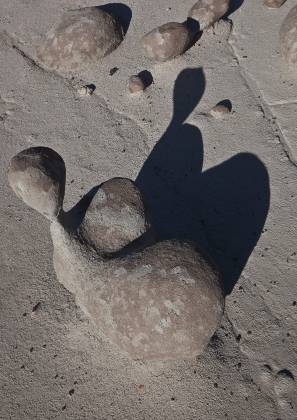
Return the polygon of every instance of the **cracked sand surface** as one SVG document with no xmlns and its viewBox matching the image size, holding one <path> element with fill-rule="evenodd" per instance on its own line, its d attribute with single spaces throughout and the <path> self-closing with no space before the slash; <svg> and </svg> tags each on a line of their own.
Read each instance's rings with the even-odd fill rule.
<svg viewBox="0 0 297 420">
<path fill-rule="evenodd" d="M 278 28 L 294 2 L 289 0 L 279 10 L 269 10 L 254 0 L 246 0 L 232 16 L 233 32 L 229 40 L 230 25 L 221 22 L 202 36 L 195 46 L 176 60 L 162 64 L 149 63 L 141 54 L 140 39 L 143 34 L 167 21 L 182 21 L 193 2 L 127 1 L 133 12 L 131 24 L 125 39 L 116 51 L 85 74 L 63 77 L 45 71 L 34 65 L 34 45 L 68 7 L 95 5 L 90 1 L 23 2 L 19 0 L 1 1 L 1 27 L 17 43 L 18 51 L 1 37 L 0 51 L 3 64 L 0 76 L 0 101 L 2 150 L 0 161 L 2 199 L 0 203 L 2 234 L 0 249 L 1 260 L 0 373 L 1 393 L 0 418 L 7 419 L 225 419 L 296 419 L 297 314 L 296 167 L 296 80 L 286 72 L 278 53 Z M 151 198 L 154 219 L 164 237 L 173 233 L 197 239 L 222 266 L 227 277 L 233 279 L 223 322 L 204 354 L 196 360 L 163 364 L 132 362 L 119 354 L 107 342 L 97 337 L 95 329 L 75 305 L 73 297 L 56 280 L 52 265 L 52 246 L 47 222 L 39 215 L 20 203 L 9 188 L 6 179 L 6 171 L 10 158 L 22 149 L 39 145 L 52 147 L 64 157 L 68 168 L 65 205 L 68 209 L 93 186 L 114 176 L 137 178 Z M 154 84 L 139 99 L 131 98 L 127 92 L 127 81 L 130 75 L 147 68 L 153 74 Z M 209 110 L 222 99 L 230 99 L 234 112 L 221 122 L 205 116 Z M 200 69 L 193 73 L 199 83 L 193 85 L 184 78 L 176 90 L 175 113 L 173 118 L 172 100 L 176 79 L 187 68 Z M 80 80 L 97 85 L 94 95 L 81 99 L 75 89 Z M 182 109 L 182 93 L 194 98 L 185 123 L 178 119 Z M 119 71 L 110 77 L 109 70 L 119 66 Z M 186 156 L 181 163 L 173 157 Z"/>
</svg>

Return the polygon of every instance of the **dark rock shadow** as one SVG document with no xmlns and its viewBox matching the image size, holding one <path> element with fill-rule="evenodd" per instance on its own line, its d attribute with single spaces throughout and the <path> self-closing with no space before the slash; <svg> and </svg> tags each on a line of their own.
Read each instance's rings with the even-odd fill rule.
<svg viewBox="0 0 297 420">
<path fill-rule="evenodd" d="M 244 1 L 245 0 L 231 0 L 230 5 L 230 7 L 225 17 L 227 17 L 229 16 L 242 6 L 242 5 Z"/>
<path fill-rule="evenodd" d="M 231 292 L 260 236 L 269 210 L 270 193 L 268 172 L 261 160 L 251 153 L 241 153 L 218 165 L 203 172 L 203 144 L 200 129 L 184 122 L 199 102 L 205 90 L 205 78 L 202 68 L 197 69 L 187 69 L 180 73 L 175 84 L 173 102 L 173 117 L 166 131 L 154 148 L 137 176 L 136 183 L 145 195 L 151 210 L 153 226 L 158 234 L 158 239 L 177 239 L 193 241 L 214 260 L 223 273 L 223 280 L 226 294 Z"/>
<path fill-rule="evenodd" d="M 109 4 L 97 6 L 97 8 L 98 8 L 106 12 L 111 14 L 117 18 L 121 24 L 124 30 L 125 35 L 126 34 L 129 28 L 132 17 L 132 11 L 130 7 L 122 3 L 109 3 Z"/>
</svg>

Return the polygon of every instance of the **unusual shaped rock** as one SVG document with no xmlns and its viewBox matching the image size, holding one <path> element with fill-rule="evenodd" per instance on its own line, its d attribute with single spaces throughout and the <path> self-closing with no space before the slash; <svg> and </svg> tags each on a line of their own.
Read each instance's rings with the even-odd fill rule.
<svg viewBox="0 0 297 420">
<path fill-rule="evenodd" d="M 264 0 L 264 5 L 268 7 L 269 8 L 276 9 L 274 8 L 279 8 L 284 4 L 286 0 Z"/>
<path fill-rule="evenodd" d="M 296 65 L 297 59 L 297 5 L 290 10 L 290 11 L 283 22 L 280 31 L 280 35 L 281 51 L 284 58 L 288 64 L 292 65 Z"/>
<path fill-rule="evenodd" d="M 35 147 L 24 150 L 12 158 L 8 171 L 8 179 L 10 185 L 18 197 L 22 199 L 25 203 L 39 212 L 49 219 L 52 220 L 56 218 L 61 210 L 64 197 L 66 172 L 64 161 L 54 150 L 44 147 Z"/>
<path fill-rule="evenodd" d="M 227 13 L 230 6 L 230 0 L 198 0 L 191 9 L 188 15 L 188 17 L 198 21 L 200 30 L 203 30 L 207 28 L 223 17 Z"/>
<path fill-rule="evenodd" d="M 142 41 L 145 54 L 149 58 L 158 61 L 167 61 L 184 53 L 190 44 L 192 39 L 192 35 L 188 27 L 181 23 L 171 22 L 154 29 L 143 37 Z"/>
<path fill-rule="evenodd" d="M 157 360 L 167 360 L 192 358 L 202 353 L 219 324 L 223 312 L 224 302 L 219 273 L 208 260 L 190 244 L 172 240 L 146 245 L 144 241 L 139 241 L 139 236 L 144 237 L 149 233 L 150 225 L 141 194 L 131 180 L 115 178 L 104 183 L 78 204 L 76 210 L 82 217 L 82 221 L 75 220 L 72 213 L 54 212 L 57 217 L 51 222 L 51 232 L 54 248 L 54 265 L 59 281 L 75 295 L 78 304 L 107 338 L 123 352 L 133 358 Z M 34 148 L 22 152 L 13 158 L 11 167 L 25 156 L 35 156 L 35 160 L 26 160 L 26 171 L 35 174 L 36 160 L 40 162 L 38 170 L 45 174 L 49 166 L 49 159 L 53 157 L 52 167 L 63 160 L 53 151 L 45 156 L 45 148 Z M 24 179 L 20 173 L 18 179 L 26 190 L 26 202 L 31 206 L 36 203 L 29 195 L 35 196 L 35 183 L 32 190 L 31 178 L 24 173 Z M 49 194 L 46 201 L 55 203 L 57 198 Z M 65 178 L 61 177 L 60 191 L 63 191 Z M 49 190 L 44 189 L 45 196 Z"/>
<path fill-rule="evenodd" d="M 71 11 L 63 15 L 61 22 L 57 26 L 49 31 L 44 42 L 37 50 L 37 57 L 47 68 L 55 70 L 68 71 L 76 71 L 101 58 L 112 52 L 121 42 L 123 38 L 123 29 L 117 19 L 113 16 L 97 7 L 90 7 Z"/>
</svg>

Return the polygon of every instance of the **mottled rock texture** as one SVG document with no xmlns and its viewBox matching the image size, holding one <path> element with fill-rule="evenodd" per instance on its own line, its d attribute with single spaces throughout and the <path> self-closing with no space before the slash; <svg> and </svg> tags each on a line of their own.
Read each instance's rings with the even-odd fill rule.
<svg viewBox="0 0 297 420">
<path fill-rule="evenodd" d="M 121 42 L 123 38 L 123 29 L 119 21 L 113 16 L 97 7 L 89 7 L 76 10 L 69 11 L 63 15 L 61 22 L 47 33 L 46 38 L 42 45 L 37 48 L 37 59 L 49 69 L 65 71 L 77 71 L 112 52 Z"/>
<path fill-rule="evenodd" d="M 281 7 L 285 2 L 287 0 L 264 0 L 264 5 L 268 7 L 268 8 L 272 8 L 272 9 Z"/>
<path fill-rule="evenodd" d="M 173 22 L 169 22 L 153 30 L 144 36 L 142 41 L 145 54 L 151 59 L 158 61 L 166 61 L 183 54 L 190 44 L 192 37 L 190 30 L 182 23 Z"/>
<path fill-rule="evenodd" d="M 49 219 L 53 219 L 57 217 L 62 207 L 65 188 L 66 171 L 63 159 L 53 150 L 45 147 L 34 147 L 22 151 L 12 158 L 8 171 L 8 179 L 10 185 L 18 197 L 22 199 L 25 203 L 39 212 Z"/>
<path fill-rule="evenodd" d="M 283 22 L 280 31 L 280 35 L 281 51 L 284 58 L 288 64 L 292 65 L 296 65 L 297 59 L 297 5 L 290 10 L 290 11 Z"/>
<path fill-rule="evenodd" d="M 190 19 L 191 18 L 195 20 L 199 23 L 200 30 L 203 30 L 207 28 L 223 17 L 228 11 L 230 4 L 230 0 L 199 0 L 191 9 L 188 15 Z"/>
<path fill-rule="evenodd" d="M 99 331 L 123 352 L 134 359 L 167 360 L 192 358 L 202 353 L 219 324 L 223 312 L 224 300 L 219 273 L 213 266 L 193 245 L 173 240 L 155 243 L 145 246 L 143 241 L 137 241 L 140 235 L 144 236 L 151 229 L 147 213 L 141 194 L 131 180 L 115 178 L 104 183 L 93 192 L 93 196 L 78 203 L 77 207 L 81 206 L 82 220 L 78 226 L 72 215 L 63 213 L 51 223 L 51 232 L 54 248 L 54 266 L 59 281 L 75 295 L 78 304 L 97 326 Z M 45 173 L 50 166 L 49 161 L 52 155 L 54 167 L 63 160 L 54 151 L 48 152 L 45 159 L 45 149 L 35 148 L 22 152 L 12 159 L 11 168 L 25 156 L 35 156 L 30 160 L 26 159 L 26 171 L 34 171 L 38 160 L 38 171 Z M 30 199 L 30 194 L 35 195 L 36 183 L 32 186 L 31 179 L 21 174 L 17 178 L 26 188 L 26 202 L 39 211 L 44 209 L 35 205 L 35 201 Z M 58 180 L 61 184 L 59 192 L 64 190 L 65 175 Z M 52 213 L 57 216 L 58 211 Z"/>
</svg>

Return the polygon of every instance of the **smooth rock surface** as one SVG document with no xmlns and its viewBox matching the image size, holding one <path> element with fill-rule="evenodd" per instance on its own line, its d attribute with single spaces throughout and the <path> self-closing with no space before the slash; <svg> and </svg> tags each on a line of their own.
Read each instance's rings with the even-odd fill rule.
<svg viewBox="0 0 297 420">
<path fill-rule="evenodd" d="M 296 65 L 297 59 L 297 6 L 295 6 L 288 14 L 282 24 L 280 31 L 280 37 L 281 51 L 284 58 L 289 65 Z"/>
<path fill-rule="evenodd" d="M 188 15 L 191 18 L 199 22 L 200 31 L 206 29 L 220 19 L 227 13 L 230 6 L 230 0 L 198 0 L 198 2 L 194 4 L 190 11 Z"/>
<path fill-rule="evenodd" d="M 121 42 L 123 38 L 123 30 L 118 20 L 110 14 L 102 10 L 98 7 L 89 7 L 81 9 L 69 11 L 63 15 L 61 22 L 47 33 L 46 38 L 38 49 L 37 54 L 38 60 L 49 69 L 65 71 L 78 71 L 84 68 L 89 64 L 104 57 L 113 51 Z"/>
<path fill-rule="evenodd" d="M 183 24 L 175 22 L 170 22 L 154 29 L 143 37 L 142 41 L 144 52 L 148 58 L 158 61 L 166 61 L 174 58 L 184 53 L 191 41 L 191 35 L 189 29 Z"/>
<path fill-rule="evenodd" d="M 66 173 L 64 161 L 56 152 L 51 149 L 43 147 L 34 147 L 23 151 L 14 156 L 10 163 L 8 171 L 8 179 L 10 185 L 18 197 L 22 199 L 25 203 L 36 210 L 41 213 L 50 220 L 55 219 L 58 215 L 62 207 L 65 188 L 65 181 Z"/>
</svg>

